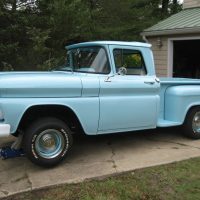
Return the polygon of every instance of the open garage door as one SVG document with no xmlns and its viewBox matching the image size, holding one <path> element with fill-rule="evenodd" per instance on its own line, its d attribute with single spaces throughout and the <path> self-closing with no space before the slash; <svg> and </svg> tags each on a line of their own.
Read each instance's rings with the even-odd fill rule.
<svg viewBox="0 0 200 200">
<path fill-rule="evenodd" d="M 175 77 L 194 78 L 200 78 L 200 40 L 180 40 L 178 41 L 173 41 L 174 50 L 173 57 L 173 76 Z"/>
</svg>

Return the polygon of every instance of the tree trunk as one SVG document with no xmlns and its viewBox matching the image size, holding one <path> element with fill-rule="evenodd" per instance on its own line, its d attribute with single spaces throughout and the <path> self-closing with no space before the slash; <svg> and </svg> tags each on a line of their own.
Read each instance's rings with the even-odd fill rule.
<svg viewBox="0 0 200 200">
<path fill-rule="evenodd" d="M 162 14 L 164 15 L 168 13 L 168 10 L 169 0 L 162 0 Z"/>
<path fill-rule="evenodd" d="M 17 7 L 17 0 L 13 0 L 12 3 L 12 12 L 15 12 Z"/>
</svg>

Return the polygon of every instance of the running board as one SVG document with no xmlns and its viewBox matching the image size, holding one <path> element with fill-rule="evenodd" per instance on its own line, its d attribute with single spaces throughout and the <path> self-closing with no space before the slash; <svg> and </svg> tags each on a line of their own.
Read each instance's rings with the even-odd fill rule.
<svg viewBox="0 0 200 200">
<path fill-rule="evenodd" d="M 176 126 L 183 125 L 179 122 L 169 121 L 167 120 L 159 119 L 157 123 L 157 127 L 167 127 Z"/>
</svg>

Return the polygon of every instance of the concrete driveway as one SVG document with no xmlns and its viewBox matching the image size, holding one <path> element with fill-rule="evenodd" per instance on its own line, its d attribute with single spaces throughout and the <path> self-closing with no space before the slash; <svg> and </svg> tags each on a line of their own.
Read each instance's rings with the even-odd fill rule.
<svg viewBox="0 0 200 200">
<path fill-rule="evenodd" d="M 4 160 L 0 160 L 0 197 L 3 197 L 24 191 L 28 191 L 44 187 L 65 183 L 73 183 L 96 177 L 102 177 L 114 174 L 151 166 L 174 162 L 194 157 L 200 156 L 200 140 L 193 140 L 182 137 L 180 129 L 175 128 L 173 129 L 163 129 L 139 132 L 127 133 L 112 135 L 90 137 L 86 136 L 76 136 L 75 139 L 73 148 L 64 162 L 58 166 L 52 169 L 44 169 L 34 165 L 25 157 Z M 0 146 L 4 146 L 9 142 L 13 140 L 13 138 L 0 139 Z"/>
</svg>

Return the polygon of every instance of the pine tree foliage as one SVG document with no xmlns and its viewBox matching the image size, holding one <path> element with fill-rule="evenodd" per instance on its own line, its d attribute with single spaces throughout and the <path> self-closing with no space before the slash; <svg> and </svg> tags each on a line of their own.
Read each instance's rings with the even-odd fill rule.
<svg viewBox="0 0 200 200">
<path fill-rule="evenodd" d="M 181 10 L 181 6 L 177 0 L 90 0 L 0 0 L 0 71 L 15 70 L 47 70 L 59 64 L 65 56 L 64 46 L 68 44 L 85 41 L 100 40 L 122 40 L 126 41 L 141 40 L 140 33 L 142 30 L 154 24 L 160 20 L 169 16 Z"/>
</svg>

